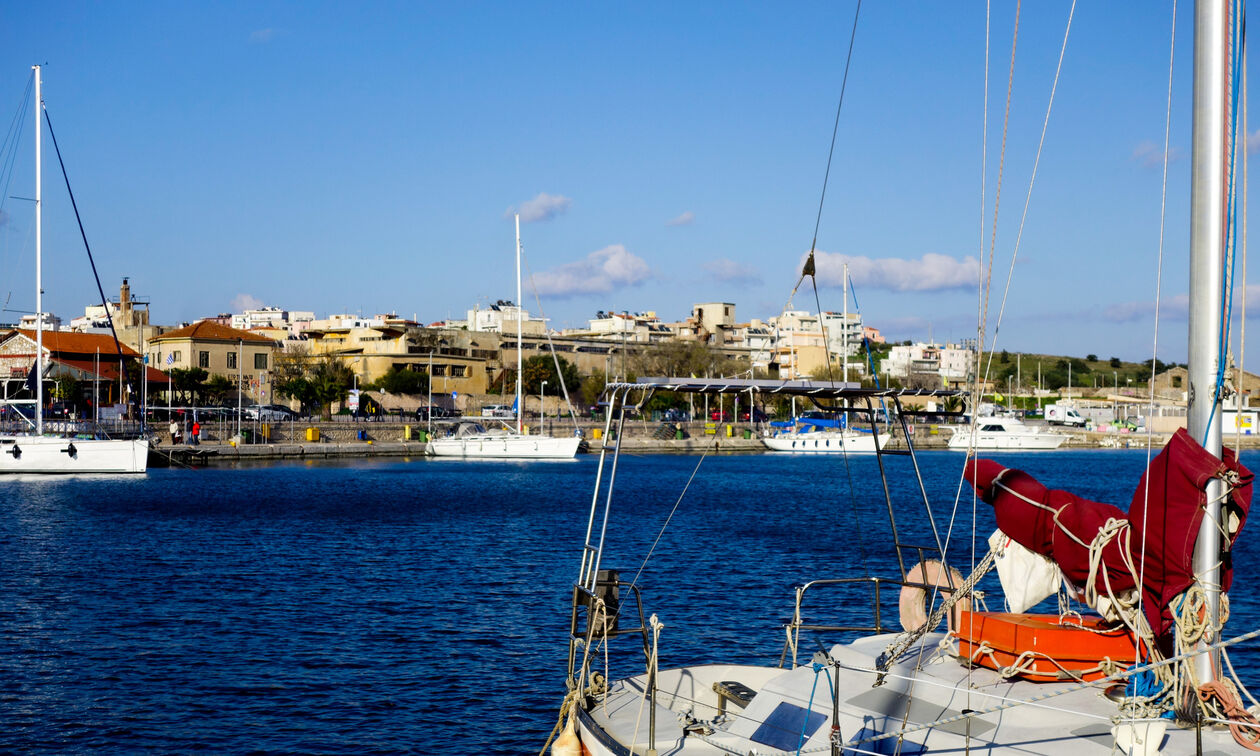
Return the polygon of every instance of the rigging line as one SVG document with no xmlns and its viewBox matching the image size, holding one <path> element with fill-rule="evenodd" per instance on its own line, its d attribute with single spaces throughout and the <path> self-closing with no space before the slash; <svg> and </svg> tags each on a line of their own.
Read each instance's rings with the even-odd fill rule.
<svg viewBox="0 0 1260 756">
<path fill-rule="evenodd" d="M 1237 388 L 1239 399 L 1236 405 L 1236 449 L 1241 447 L 1242 424 L 1238 420 L 1241 414 L 1244 391 L 1245 359 L 1245 334 L 1247 299 L 1247 250 L 1246 246 L 1247 194 L 1247 151 L 1245 141 L 1241 163 L 1242 171 L 1242 205 L 1244 211 L 1241 215 L 1241 246 L 1243 293 L 1240 308 L 1239 357 L 1237 371 Z M 1242 82 L 1241 89 L 1243 93 L 1241 106 L 1242 110 L 1240 127 L 1245 139 L 1248 133 L 1247 114 L 1247 74 L 1244 37 L 1242 55 Z"/>
<path fill-rule="evenodd" d="M 833 126 L 833 131 L 820 199 L 813 236 L 811 243 L 811 256 L 815 249 L 830 172 L 838 130 L 838 126 L 847 84 L 861 4 L 861 0 L 857 1 L 842 80 L 842 86 Z"/>
<path fill-rule="evenodd" d="M 837 107 L 824 177 L 811 245 L 807 260 L 800 276 L 793 287 L 784 311 L 790 308 L 796 292 L 806 276 L 815 277 L 814 254 L 829 177 L 838 129 L 838 125 L 843 104 L 855 41 L 857 24 L 860 12 L 861 0 L 857 0 L 842 80 L 842 85 Z"/>
<path fill-rule="evenodd" d="M 539 311 L 539 315 L 544 319 L 544 331 L 553 360 L 558 380 L 562 389 L 565 402 L 575 429 L 578 430 L 578 423 L 559 362 L 559 357 L 552 342 L 550 330 L 546 326 L 546 317 L 541 302 L 540 295 L 534 282 L 532 272 L 529 267 L 522 249 L 522 260 L 527 272 L 531 290 L 534 294 Z M 518 308 L 523 307 L 523 303 L 518 303 Z"/>
<path fill-rule="evenodd" d="M 1173 0 L 1169 50 L 1169 62 L 1162 167 L 1159 232 L 1158 239 L 1154 318 L 1154 331 L 1152 347 L 1151 375 L 1148 381 L 1148 415 L 1153 414 L 1155 398 L 1155 374 L 1159 339 L 1160 305 L 1162 289 L 1162 275 L 1165 246 L 1170 131 L 1175 67 L 1177 0 Z M 1147 519 L 1149 512 L 1150 482 L 1148 477 L 1143 487 L 1143 514 L 1140 553 L 1145 556 L 1147 545 Z M 1149 470 L 1152 459 L 1154 443 L 1153 418 L 1148 416 L 1146 437 L 1146 465 Z M 1143 557 L 1139 571 L 1140 581 L 1144 581 L 1146 561 Z M 1138 591 L 1138 611 L 1144 611 L 1144 596 Z"/>
<path fill-rule="evenodd" d="M 1036 179 L 1052 109 L 1056 94 L 1074 15 L 1076 0 L 1073 0 L 1069 13 L 1051 91 L 1044 118 L 1040 137 L 1032 171 L 1030 178 L 1008 272 L 1007 278 L 994 329 L 993 341 L 990 346 L 990 361 L 996 348 L 998 336 L 1008 298 L 1015 265 L 1020 249 L 1034 185 Z"/>
<path fill-rule="evenodd" d="M 1225 356 L 1227 352 L 1232 311 L 1234 278 L 1236 270 L 1234 257 L 1237 234 L 1237 214 L 1236 170 L 1238 162 L 1238 113 L 1240 97 L 1240 69 L 1245 41 L 1245 18 L 1242 14 L 1241 0 L 1237 0 L 1231 4 L 1230 76 L 1229 91 L 1231 99 L 1230 106 L 1228 140 L 1229 159 L 1226 182 L 1225 252 L 1224 271 L 1221 283 L 1221 297 L 1222 319 L 1217 341 L 1218 356 L 1213 401 L 1220 402 L 1226 372 Z M 1208 426 L 1210 430 L 1212 419 L 1210 415 Z"/>
<path fill-rule="evenodd" d="M 16 165 L 16 156 L 19 149 L 24 131 L 19 125 L 24 122 L 28 111 L 34 80 L 34 74 L 33 69 L 22 97 L 19 107 L 15 113 L 4 138 L 4 155 L 0 175 L 4 177 L 3 182 L 3 192 L 0 196 L 0 212 L 9 198 L 9 192 Z"/>
<path fill-rule="evenodd" d="M 849 500 L 854 518 L 858 536 L 859 554 L 865 576 L 870 578 L 871 574 L 860 526 L 860 519 L 852 471 L 844 434 L 848 427 L 848 416 L 846 412 L 843 416 L 845 420 L 844 428 L 840 429 L 840 446 L 849 488 Z M 831 371 L 831 362 L 825 327 L 823 333 L 825 358 L 828 366 L 828 379 L 834 383 L 834 378 Z M 821 327 L 824 321 L 819 300 L 816 279 L 813 279 L 816 304 L 819 308 L 819 321 Z M 873 436 L 877 448 L 879 444 L 877 431 Z"/>
<path fill-rule="evenodd" d="M 632 587 L 636 585 L 639 578 L 645 569 L 655 549 L 661 540 L 673 517 L 686 495 L 692 483 L 695 479 L 704 461 L 717 443 L 717 436 L 715 435 L 711 444 L 706 447 L 669 513 L 631 582 Z M 619 433 L 617 441 L 619 446 L 622 441 Z M 619 606 L 617 615 L 621 611 Z"/>
<path fill-rule="evenodd" d="M 982 263 L 981 277 L 983 282 L 979 294 L 981 298 L 977 348 L 977 367 L 984 362 L 985 339 L 988 313 L 988 304 L 990 293 L 1002 184 L 1004 176 L 1005 153 L 1009 130 L 1009 118 L 1012 95 L 1021 5 L 1021 1 L 1017 0 L 1014 23 L 1008 77 L 1008 85 L 1002 131 L 1002 137 L 989 250 L 989 257 L 987 266 Z M 980 401 L 981 373 L 977 369 L 977 381 L 972 418 L 973 429 L 977 419 Z M 992 359 L 991 355 L 983 373 L 983 377 L 986 382 L 991 368 Z M 980 257 L 983 262 L 983 249 Z"/>
<path fill-rule="evenodd" d="M 51 139 L 56 153 L 83 242 L 90 262 L 101 300 L 106 312 L 110 311 L 109 306 L 102 287 L 94 260 L 82 222 L 55 135 L 49 114 L 46 107 L 39 103 L 42 108 L 44 119 L 48 126 Z M 121 343 L 118 338 L 114 323 L 114 318 L 109 318 L 110 329 L 118 354 L 120 375 L 130 392 L 134 392 L 134 388 L 127 370 Z M 140 369 L 145 369 L 142 361 Z M 144 423 L 143 416 L 140 423 Z"/>
</svg>

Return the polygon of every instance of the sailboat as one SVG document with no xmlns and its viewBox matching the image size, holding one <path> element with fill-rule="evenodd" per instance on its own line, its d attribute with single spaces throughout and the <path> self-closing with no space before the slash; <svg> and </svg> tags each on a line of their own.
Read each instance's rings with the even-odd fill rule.
<svg viewBox="0 0 1260 756">
<path fill-rule="evenodd" d="M 523 401 L 522 310 L 518 305 L 516 346 L 517 364 L 516 378 L 515 428 L 487 429 L 480 421 L 464 420 L 457 423 L 449 436 L 430 439 L 426 445 L 426 454 L 430 456 L 489 459 L 573 459 L 577 452 L 582 439 L 576 435 L 568 437 L 554 437 L 539 433 L 525 433 L 522 418 Z M 520 223 L 519 214 L 515 216 L 517 303 L 521 302 Z"/>
<path fill-rule="evenodd" d="M 9 405 L 27 404 L 33 409 L 30 433 L 0 435 L 0 473 L 57 474 L 90 473 L 145 473 L 150 443 L 145 439 L 107 439 L 91 437 L 45 435 L 43 412 L 43 381 L 44 361 L 43 334 L 46 323 L 42 305 L 42 120 L 44 106 L 40 66 L 33 66 L 35 113 L 35 184 L 36 320 L 34 337 L 36 346 L 31 378 L 35 396 L 30 400 L 8 400 Z"/>
<path fill-rule="evenodd" d="M 1196 7 L 1188 424 L 1149 465 L 1128 512 L 1043 487 L 1029 475 L 992 460 L 967 460 L 965 479 L 994 511 L 999 528 L 968 577 L 944 564 L 945 545 L 908 545 L 893 531 L 898 577 L 814 580 L 797 587 L 780 665 L 721 663 L 661 669 L 660 619 L 645 612 L 639 586 L 604 562 L 620 446 L 602 452 L 572 599 L 566 691 L 552 753 L 603 756 L 638 754 L 1127 754 L 1221 754 L 1260 749 L 1260 723 L 1229 680 L 1228 648 L 1260 636 L 1260 628 L 1229 638 L 1223 625 L 1232 565 L 1228 555 L 1250 508 L 1252 476 L 1221 443 L 1220 383 L 1225 209 L 1227 38 L 1239 15 L 1220 0 L 1200 0 Z M 610 387 L 608 429 L 628 396 L 645 392 L 726 390 L 699 380 L 647 378 Z M 641 649 L 646 663 L 631 675 L 610 680 L 599 668 L 606 646 L 624 637 Z M 845 627 L 821 627 L 807 618 L 831 587 L 849 597 Z M 1071 611 L 1027 613 L 1060 585 L 1080 591 L 1096 614 Z M 996 564 L 1009 612 L 979 611 L 976 583 Z M 900 418 L 903 391 L 837 388 L 820 393 L 828 400 L 887 400 Z M 800 631 L 859 632 L 860 638 L 802 654 Z M 897 595 L 900 629 L 881 613 L 881 591 Z M 916 462 L 918 490 L 930 521 L 931 513 Z M 885 480 L 884 497 L 891 519 L 896 503 Z M 854 595 L 873 595 L 864 608 L 854 604 Z M 756 392 L 757 385 L 731 386 L 731 391 Z"/>
<path fill-rule="evenodd" d="M 874 453 L 887 445 L 891 438 L 886 429 L 882 432 L 873 424 L 869 430 L 850 424 L 848 413 L 840 412 L 838 418 L 832 417 L 817 418 L 805 416 L 771 425 L 782 429 L 763 438 L 763 442 L 770 451 L 815 454 L 865 454 Z M 842 356 L 842 379 L 845 386 L 855 387 L 859 384 L 848 384 L 849 322 L 848 306 L 850 281 L 847 262 L 843 265 Z M 824 338 L 825 351 L 829 351 L 829 339 Z M 820 313 L 819 317 L 821 325 L 824 315 Z"/>
</svg>

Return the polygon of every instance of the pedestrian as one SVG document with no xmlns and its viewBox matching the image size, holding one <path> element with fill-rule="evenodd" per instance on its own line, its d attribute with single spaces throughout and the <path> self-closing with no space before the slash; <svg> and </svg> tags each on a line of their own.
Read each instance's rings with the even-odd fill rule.
<svg viewBox="0 0 1260 756">
<path fill-rule="evenodd" d="M 201 426 L 199 422 L 194 420 L 192 428 L 192 445 L 199 445 L 200 439 Z"/>
<path fill-rule="evenodd" d="M 176 444 L 180 443 L 180 427 L 178 422 L 173 417 L 170 422 L 169 429 L 172 444 Z"/>
</svg>

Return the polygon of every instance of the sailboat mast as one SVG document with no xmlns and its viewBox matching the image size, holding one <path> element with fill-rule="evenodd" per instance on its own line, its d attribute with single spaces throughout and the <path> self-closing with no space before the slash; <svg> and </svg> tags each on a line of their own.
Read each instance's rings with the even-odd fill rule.
<svg viewBox="0 0 1260 756">
<path fill-rule="evenodd" d="M 35 370 L 35 426 L 37 435 L 43 435 L 43 419 L 42 415 L 43 399 L 42 378 L 43 368 L 42 353 L 43 341 L 42 337 L 44 320 L 42 302 L 42 132 L 41 126 L 42 104 L 42 83 L 40 66 L 36 65 L 32 67 L 34 72 L 35 130 L 34 142 L 35 150 L 35 253 L 36 355 L 33 369 Z"/>
<path fill-rule="evenodd" d="M 523 367 L 522 354 L 522 317 L 523 311 L 521 303 L 521 251 L 519 214 L 515 214 L 516 256 L 516 294 L 517 316 L 517 350 L 516 403 L 517 433 L 522 432 L 522 419 L 524 407 L 522 396 Z"/>
<path fill-rule="evenodd" d="M 843 264 L 843 287 L 842 338 L 843 382 L 848 383 L 848 307 L 847 309 L 849 279 L 847 262 Z"/>
<path fill-rule="evenodd" d="M 1216 392 L 1217 377 L 1221 356 L 1219 342 L 1222 323 L 1221 307 L 1225 232 L 1225 187 L 1228 31 L 1230 22 L 1224 0 L 1197 0 L 1195 7 L 1193 125 L 1188 356 L 1188 433 L 1219 459 L 1222 445 L 1220 399 Z M 1221 482 L 1213 478 L 1206 492 L 1206 507 L 1194 553 L 1193 569 L 1206 597 L 1209 626 L 1218 626 L 1220 614 Z M 1195 670 L 1200 684 L 1216 679 L 1220 652 L 1209 652 L 1194 658 Z M 1211 638 L 1197 644 L 1201 650 Z"/>
</svg>

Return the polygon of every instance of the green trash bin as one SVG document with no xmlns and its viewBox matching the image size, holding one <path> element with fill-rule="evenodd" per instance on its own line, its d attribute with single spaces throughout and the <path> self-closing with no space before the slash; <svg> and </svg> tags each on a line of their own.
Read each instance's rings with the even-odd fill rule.
<svg viewBox="0 0 1260 756">
<path fill-rule="evenodd" d="M 241 435 L 242 443 L 248 444 L 253 442 L 253 433 L 251 429 L 241 429 Z"/>
<path fill-rule="evenodd" d="M 743 432 L 743 438 L 746 439 L 751 439 L 752 437 L 752 431 L 749 429 L 745 429 Z"/>
</svg>

